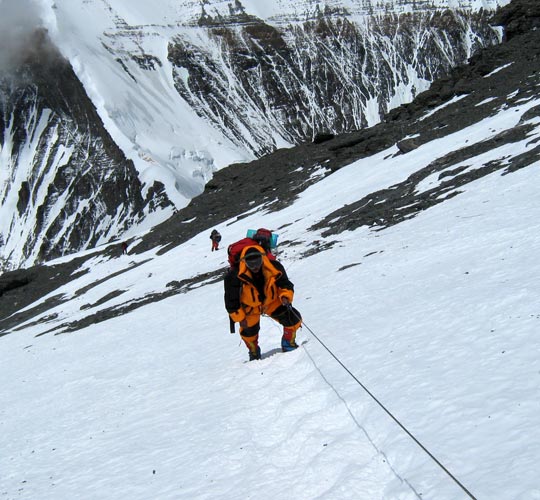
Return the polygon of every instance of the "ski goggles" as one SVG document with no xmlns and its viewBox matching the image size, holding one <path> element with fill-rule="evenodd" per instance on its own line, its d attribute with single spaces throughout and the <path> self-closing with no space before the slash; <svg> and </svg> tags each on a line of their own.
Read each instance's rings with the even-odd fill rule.
<svg viewBox="0 0 540 500">
<path fill-rule="evenodd" d="M 257 270 L 262 264 L 262 255 L 259 253 L 252 253 L 243 258 L 244 261 L 249 270 Z"/>
</svg>

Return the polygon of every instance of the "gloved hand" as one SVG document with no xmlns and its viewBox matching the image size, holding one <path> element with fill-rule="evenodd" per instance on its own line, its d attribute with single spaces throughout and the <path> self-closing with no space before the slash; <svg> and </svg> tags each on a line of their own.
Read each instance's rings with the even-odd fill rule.
<svg viewBox="0 0 540 500">
<path fill-rule="evenodd" d="M 281 300 L 283 306 L 287 307 L 291 305 L 291 304 L 288 298 L 286 297 L 282 297 Z"/>
<path fill-rule="evenodd" d="M 243 319 L 243 320 L 239 322 L 239 323 L 242 329 L 243 328 L 247 328 L 248 326 L 247 319 Z"/>
</svg>

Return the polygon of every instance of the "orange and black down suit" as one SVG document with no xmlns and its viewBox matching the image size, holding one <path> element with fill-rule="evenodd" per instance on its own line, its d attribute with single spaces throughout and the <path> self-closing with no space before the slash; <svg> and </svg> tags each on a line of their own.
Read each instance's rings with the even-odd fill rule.
<svg viewBox="0 0 540 500">
<path fill-rule="evenodd" d="M 296 330 L 301 326 L 301 315 L 295 308 L 289 309 L 282 304 L 282 298 L 286 297 L 292 304 L 294 293 L 294 285 L 289 279 L 282 264 L 275 260 L 270 260 L 260 246 L 255 245 L 244 248 L 241 254 L 238 269 L 230 269 L 224 279 L 225 296 L 225 308 L 234 322 L 244 322 L 245 326 L 241 325 L 240 334 L 249 350 L 253 352 L 258 346 L 258 335 L 260 327 L 260 314 L 266 314 L 284 326 L 284 333 L 294 342 Z M 263 254 L 261 270 L 257 273 L 252 273 L 245 264 L 243 257 L 249 248 L 255 248 Z"/>
</svg>

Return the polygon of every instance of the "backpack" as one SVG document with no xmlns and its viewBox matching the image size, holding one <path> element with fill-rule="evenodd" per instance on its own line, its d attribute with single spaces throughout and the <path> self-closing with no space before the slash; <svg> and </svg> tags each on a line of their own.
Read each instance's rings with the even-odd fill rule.
<svg viewBox="0 0 540 500">
<path fill-rule="evenodd" d="M 228 250 L 228 259 L 230 267 L 234 269 L 238 268 L 240 257 L 242 251 L 246 246 L 250 246 L 257 245 L 262 246 L 254 238 L 247 237 L 229 245 Z M 275 256 L 268 250 L 265 249 L 267 257 L 271 260 L 275 260 Z"/>
<path fill-rule="evenodd" d="M 265 228 L 260 228 L 256 230 L 250 229 L 247 232 L 247 237 L 251 238 L 254 240 L 268 252 L 272 249 L 274 249 L 277 247 L 277 243 L 278 235 Z"/>
</svg>

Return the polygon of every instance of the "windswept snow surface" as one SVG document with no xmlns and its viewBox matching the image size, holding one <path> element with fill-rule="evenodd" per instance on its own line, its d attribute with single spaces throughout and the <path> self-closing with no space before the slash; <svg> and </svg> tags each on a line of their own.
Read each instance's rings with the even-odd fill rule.
<svg viewBox="0 0 540 500">
<path fill-rule="evenodd" d="M 72 333 L 63 333 L 60 324 L 167 289 L 167 284 L 226 267 L 226 251 L 210 252 L 209 230 L 173 250 L 112 258 L 96 257 L 86 263 L 88 271 L 54 293 L 71 299 L 42 319 L 0 338 L 0 498 L 38 500 L 79 499 L 310 499 L 461 499 L 470 496 L 488 500 L 539 500 L 540 426 L 540 336 L 540 198 L 540 162 L 505 175 L 498 171 L 460 188 L 462 192 L 402 223 L 382 230 L 364 227 L 328 238 L 307 229 L 332 211 L 375 190 L 393 185 L 438 156 L 513 127 L 535 102 L 531 100 L 451 136 L 423 145 L 405 156 L 391 157 L 396 148 L 345 167 L 307 189 L 292 206 L 276 214 L 258 210 L 216 227 L 223 235 L 222 247 L 244 235 L 247 228 L 271 227 L 280 233 L 280 257 L 296 287 L 295 303 L 306 321 L 298 336 L 302 347 L 293 353 L 279 353 L 280 327 L 264 317 L 260 334 L 263 360 L 247 363 L 247 353 L 238 336 L 229 334 L 221 283 L 201 283 L 199 287 Z M 539 124 L 525 140 L 467 161 L 470 170 L 501 157 L 508 162 L 534 147 L 540 134 Z M 314 239 L 335 243 L 332 248 L 309 257 L 299 258 Z"/>
</svg>

